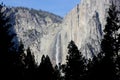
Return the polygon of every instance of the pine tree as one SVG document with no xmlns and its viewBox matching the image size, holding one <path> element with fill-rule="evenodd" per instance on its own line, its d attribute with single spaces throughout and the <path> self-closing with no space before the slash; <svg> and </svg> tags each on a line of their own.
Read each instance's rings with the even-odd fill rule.
<svg viewBox="0 0 120 80">
<path fill-rule="evenodd" d="M 25 56 L 26 58 L 24 46 L 22 41 L 19 42 L 18 50 L 16 54 L 16 58 L 14 66 L 14 68 L 16 71 L 15 70 L 16 75 L 16 79 L 21 79 L 21 80 L 25 78 Z"/>
<path fill-rule="evenodd" d="M 34 78 L 35 70 L 37 65 L 36 65 L 35 61 L 34 56 L 31 52 L 30 48 L 28 48 L 27 51 L 27 56 L 25 58 L 25 63 L 26 75 L 25 74 L 26 79 L 32 79 L 33 80 Z"/>
<path fill-rule="evenodd" d="M 112 2 L 112 4 L 109 9 L 108 14 L 108 16 L 106 20 L 107 23 L 106 23 L 104 31 L 104 38 L 102 39 L 101 46 L 101 52 L 100 52 L 98 57 L 95 58 L 97 59 L 93 59 L 93 65 L 90 71 L 90 75 L 91 75 L 89 79 L 94 80 L 119 80 L 116 77 L 116 65 L 115 60 L 116 62 L 116 57 L 118 54 L 119 50 L 118 45 L 120 45 L 118 42 L 119 35 L 118 31 L 120 27 L 118 25 L 119 22 L 118 17 L 118 13 L 114 4 Z"/>
<path fill-rule="evenodd" d="M 116 72 L 117 80 L 120 80 L 120 53 L 119 54 L 118 52 L 117 57 L 115 62 L 116 64 Z M 118 51 L 120 52 L 120 33 L 118 39 L 118 43 L 117 46 L 118 44 L 117 48 L 118 46 Z M 119 26 L 120 28 L 120 25 Z"/>
<path fill-rule="evenodd" d="M 104 38 L 101 43 L 102 53 L 102 54 L 106 56 L 104 57 L 102 62 L 104 69 L 103 67 L 104 72 L 104 76 L 102 77 L 106 76 L 106 79 L 113 80 L 116 78 L 116 72 L 115 67 L 116 69 L 115 59 L 116 61 L 116 56 L 118 55 L 119 51 L 119 47 L 118 47 L 120 44 L 118 42 L 119 35 L 118 31 L 120 28 L 119 24 L 118 26 L 119 22 L 118 15 L 119 14 L 117 10 L 116 11 L 116 7 L 112 2 L 112 4 L 109 9 L 108 13 L 107 22 L 105 27 L 104 32 L 105 33 Z"/>
<path fill-rule="evenodd" d="M 28 48 L 27 51 L 27 55 L 25 59 L 26 67 L 32 69 L 30 68 L 34 68 L 35 62 L 34 56 L 31 52 L 30 48 Z"/>
<path fill-rule="evenodd" d="M 117 47 L 118 43 L 118 34 L 119 36 L 118 31 L 120 27 L 118 26 L 119 22 L 118 17 L 118 11 L 117 13 L 116 8 L 114 4 L 112 2 L 112 4 L 109 9 L 108 13 L 107 22 L 105 26 L 104 33 L 105 33 L 104 38 L 101 43 L 101 47 L 104 54 L 105 53 L 106 56 L 111 56 L 111 57 L 117 54 L 118 54 L 118 45 Z"/>
<path fill-rule="evenodd" d="M 85 60 L 82 55 L 81 52 L 80 53 L 77 47 L 73 41 L 71 41 L 68 46 L 68 50 L 69 48 L 68 53 L 66 66 L 64 70 L 65 76 L 65 80 L 82 80 L 83 78 L 83 77 L 85 70 L 85 61 L 84 63 Z"/>
<path fill-rule="evenodd" d="M 120 56 L 119 54 L 116 60 L 116 80 L 120 80 Z"/>
<path fill-rule="evenodd" d="M 48 55 L 46 57 L 43 55 L 41 59 L 41 61 L 40 65 L 38 69 L 38 73 L 37 73 L 39 78 L 41 79 L 44 80 L 53 80 L 53 76 L 54 70 L 52 64 Z M 41 77 L 39 77 L 39 76 L 40 76 Z"/>
<path fill-rule="evenodd" d="M 53 77 L 54 75 L 53 80 L 60 80 L 60 71 L 58 66 L 56 65 L 54 69 L 54 73 Z"/>
<path fill-rule="evenodd" d="M 3 9 L 4 8 L 3 4 L 0 4 L 0 38 L 1 36 L 0 43 L 0 71 L 1 77 L 5 76 L 7 76 L 3 78 L 6 78 L 8 75 L 9 77 L 13 75 L 12 71 L 11 73 L 12 70 L 11 70 L 14 63 L 13 61 L 14 61 L 13 53 L 15 53 L 16 52 L 14 48 L 14 44 L 16 44 L 12 41 L 16 34 L 11 32 L 12 26 L 10 22 L 10 18 L 6 16 L 6 15 Z"/>
<path fill-rule="evenodd" d="M 54 71 L 53 80 L 64 80 L 64 76 L 61 74 L 63 73 L 62 70 L 63 67 L 61 66 L 64 66 L 59 63 L 59 65 L 57 65 L 54 67 Z"/>
</svg>

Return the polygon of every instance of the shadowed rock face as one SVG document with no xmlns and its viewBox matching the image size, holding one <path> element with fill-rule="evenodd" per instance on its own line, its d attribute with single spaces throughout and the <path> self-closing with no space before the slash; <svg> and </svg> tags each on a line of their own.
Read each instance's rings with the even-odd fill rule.
<svg viewBox="0 0 120 80">
<path fill-rule="evenodd" d="M 62 18 L 51 13 L 46 12 L 41 10 L 39 11 L 32 9 L 18 7 L 16 8 L 5 9 L 7 14 L 11 17 L 13 25 L 16 31 L 18 39 L 23 41 L 24 45 L 25 43 L 25 48 L 27 48 L 29 46 L 34 53 L 36 61 L 39 62 L 40 62 L 42 54 L 43 55 L 49 55 L 54 65 L 55 63 L 57 64 L 60 62 L 64 63 L 66 59 L 67 51 L 68 51 L 67 48 L 68 44 L 71 40 L 75 41 L 76 44 L 82 53 L 82 54 L 88 58 L 90 58 L 94 55 L 98 54 L 100 50 L 100 45 L 103 34 L 103 30 L 106 23 L 107 12 L 111 3 L 111 1 L 114 1 L 114 4 L 119 6 L 120 0 L 85 0 L 81 0 L 80 4 L 76 5 L 76 7 L 71 10 L 62 20 Z"/>
</svg>

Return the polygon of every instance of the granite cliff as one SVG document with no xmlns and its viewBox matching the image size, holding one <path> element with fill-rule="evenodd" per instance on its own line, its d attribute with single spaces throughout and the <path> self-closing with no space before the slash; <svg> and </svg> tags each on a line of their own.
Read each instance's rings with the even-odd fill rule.
<svg viewBox="0 0 120 80">
<path fill-rule="evenodd" d="M 59 24 L 60 25 L 62 21 L 62 17 L 56 15 L 45 11 L 40 10 L 30 9 L 22 7 L 14 7 L 10 8 L 4 7 L 4 9 L 3 9 L 7 15 L 8 16 L 10 17 L 11 21 L 12 24 L 14 28 L 17 35 L 16 38 L 19 40 L 17 41 L 22 41 L 24 43 L 25 47 L 26 50 L 29 46 L 31 50 L 34 53 L 36 61 L 39 63 L 41 59 L 41 57 L 44 53 L 44 55 L 48 55 L 53 59 L 51 60 L 55 61 L 55 56 L 53 57 L 52 55 L 56 55 L 51 53 L 51 48 L 56 47 L 54 46 L 52 47 L 53 43 L 54 45 L 56 44 L 55 41 L 57 41 L 57 35 L 60 30 Z"/>
<path fill-rule="evenodd" d="M 16 8 L 5 8 L 5 11 L 8 16 L 10 16 L 12 21 L 11 21 L 15 30 L 16 31 L 18 40 L 22 40 L 25 45 L 25 48 L 30 47 L 35 56 L 36 61 L 39 62 L 40 62 L 42 54 L 43 55 L 49 55 L 52 61 L 52 62 L 57 64 L 60 62 L 64 63 L 67 53 L 67 48 L 68 44 L 71 40 L 75 41 L 76 44 L 84 56 L 86 56 L 86 58 L 90 58 L 94 55 L 96 55 L 98 54 L 100 50 L 100 46 L 101 40 L 103 36 L 103 30 L 106 23 L 107 12 L 111 4 L 111 1 L 113 1 L 115 5 L 119 5 L 120 4 L 120 0 L 81 0 L 79 4 L 74 7 L 63 19 L 61 17 L 54 15 L 54 14 L 39 10 L 39 11 L 32 9 L 18 7 Z"/>
<path fill-rule="evenodd" d="M 117 9 L 119 9 L 120 0 L 81 0 L 80 4 L 79 4 L 68 13 L 65 17 L 62 24 L 62 29 L 60 34 L 61 38 L 61 48 L 63 56 L 62 55 L 62 59 L 64 63 L 65 61 L 67 50 L 67 46 L 70 41 L 71 40 L 75 41 L 76 44 L 82 53 L 86 58 L 90 58 L 94 55 L 97 55 L 100 51 L 100 46 L 101 40 L 103 37 L 103 30 L 105 26 L 106 22 L 106 18 L 108 14 L 107 13 L 112 2 L 117 6 Z"/>
</svg>

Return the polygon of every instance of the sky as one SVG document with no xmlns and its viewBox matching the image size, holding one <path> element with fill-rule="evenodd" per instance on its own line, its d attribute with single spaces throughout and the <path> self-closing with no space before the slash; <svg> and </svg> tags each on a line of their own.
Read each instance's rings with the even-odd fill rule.
<svg viewBox="0 0 120 80">
<path fill-rule="evenodd" d="M 19 6 L 31 8 L 39 10 L 41 10 L 39 9 L 44 10 L 50 12 L 51 12 L 60 16 L 63 17 L 72 9 L 78 4 L 80 3 L 80 0 L 0 0 L 0 2 L 2 2 L 7 6 L 13 7 L 14 6 Z"/>
</svg>

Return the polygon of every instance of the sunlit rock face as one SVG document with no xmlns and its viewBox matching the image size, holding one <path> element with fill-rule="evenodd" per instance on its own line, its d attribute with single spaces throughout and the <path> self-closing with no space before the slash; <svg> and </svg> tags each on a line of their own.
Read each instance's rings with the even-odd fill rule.
<svg viewBox="0 0 120 80">
<path fill-rule="evenodd" d="M 103 30 L 105 26 L 106 22 L 107 12 L 110 6 L 112 1 L 116 5 L 120 5 L 120 0 L 81 0 L 80 4 L 79 4 L 68 13 L 65 17 L 62 24 L 61 36 L 62 54 L 63 62 L 65 62 L 66 55 L 67 51 L 67 46 L 70 41 L 71 40 L 75 41 L 76 44 L 82 53 L 86 58 L 90 58 L 94 55 L 97 55 L 100 51 L 100 46 L 101 40 L 103 36 Z"/>
<path fill-rule="evenodd" d="M 44 53 L 44 55 L 49 55 L 51 59 L 53 62 L 54 64 L 56 61 L 56 52 L 59 53 L 57 49 L 57 47 L 59 40 L 56 38 L 60 38 L 59 33 L 60 29 L 59 24 L 61 24 L 62 20 L 62 18 L 61 17 L 51 13 L 40 10 L 39 11 L 37 10 L 31 9 L 20 7 L 14 7 L 12 8 L 3 8 L 7 11 L 5 11 L 8 16 L 10 16 L 11 20 L 11 24 L 12 23 L 17 35 L 17 37 L 19 41 L 22 40 L 23 44 L 24 42 L 25 48 L 26 50 L 29 46 L 31 50 L 34 53 L 36 61 L 37 61 L 39 65 L 40 60 L 41 62 L 41 57 Z"/>
<path fill-rule="evenodd" d="M 59 25 L 61 23 L 62 19 L 61 17 L 45 12 L 39 11 L 30 10 L 22 9 L 17 9 L 18 11 L 19 12 L 15 13 L 16 19 L 15 23 L 18 23 L 14 26 L 15 28 L 19 38 L 22 40 L 26 47 L 28 47 L 28 45 L 31 49 L 33 53 L 34 51 L 36 61 L 40 62 L 41 58 L 41 57 L 44 53 L 44 55 L 49 55 L 52 60 L 52 61 L 56 61 L 54 60 L 57 58 L 53 57 L 56 53 L 54 51 L 54 53 L 52 52 L 55 47 L 56 43 L 55 42 L 57 37 L 56 35 L 59 31 L 60 30 Z"/>
<path fill-rule="evenodd" d="M 18 40 L 22 40 L 25 46 L 25 48 L 30 47 L 35 56 L 35 58 L 38 63 L 41 61 L 41 57 L 44 53 L 44 55 L 49 55 L 53 64 L 65 63 L 66 57 L 68 51 L 67 47 L 69 43 L 71 40 L 75 41 L 75 42 L 78 47 L 78 48 L 86 58 L 90 58 L 94 55 L 96 55 L 98 54 L 100 50 L 100 46 L 101 40 L 103 36 L 103 30 L 105 26 L 106 22 L 107 12 L 110 6 L 111 2 L 112 1 L 113 1 L 115 5 L 119 5 L 120 4 L 120 0 L 84 0 L 80 0 L 80 3 L 73 8 L 70 12 L 68 12 L 64 18 L 64 19 L 51 13 L 39 10 L 39 11 L 32 9 L 18 7 L 16 8 L 5 9 L 7 14 L 11 17 L 11 21 L 15 30 L 16 31 Z"/>
</svg>

